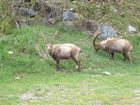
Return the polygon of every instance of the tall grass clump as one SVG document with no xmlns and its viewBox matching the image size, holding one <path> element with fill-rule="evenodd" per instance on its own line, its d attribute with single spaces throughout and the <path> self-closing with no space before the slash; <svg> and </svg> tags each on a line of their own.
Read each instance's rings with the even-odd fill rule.
<svg viewBox="0 0 140 105">
<path fill-rule="evenodd" d="M 0 31 L 5 34 L 8 33 L 12 25 L 11 23 L 12 19 L 10 13 L 11 12 L 10 9 L 9 2 L 10 4 L 9 0 L 0 0 L 0 15 L 1 13 L 0 20 Z"/>
</svg>

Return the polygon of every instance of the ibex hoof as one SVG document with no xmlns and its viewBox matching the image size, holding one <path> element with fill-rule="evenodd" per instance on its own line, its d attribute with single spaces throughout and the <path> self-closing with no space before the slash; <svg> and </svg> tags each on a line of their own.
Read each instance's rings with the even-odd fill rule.
<svg viewBox="0 0 140 105">
<path fill-rule="evenodd" d="M 129 64 L 132 64 L 132 61 L 130 61 Z"/>
<path fill-rule="evenodd" d="M 76 66 L 75 69 L 78 69 L 78 66 Z"/>
<path fill-rule="evenodd" d="M 81 72 L 80 68 L 77 64 L 76 69 L 77 70 L 80 72 Z"/>
</svg>

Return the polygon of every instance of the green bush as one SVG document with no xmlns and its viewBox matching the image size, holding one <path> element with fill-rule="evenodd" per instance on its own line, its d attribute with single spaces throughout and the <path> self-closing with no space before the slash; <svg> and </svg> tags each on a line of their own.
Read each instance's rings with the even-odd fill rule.
<svg viewBox="0 0 140 105">
<path fill-rule="evenodd" d="M 0 16 L 1 14 L 0 21 L 0 31 L 5 34 L 6 33 L 8 33 L 10 28 L 11 28 L 11 24 L 12 26 L 11 22 L 12 18 L 11 20 L 11 15 L 10 10 L 11 12 L 9 5 L 9 1 L 7 0 L 0 0 Z"/>
</svg>

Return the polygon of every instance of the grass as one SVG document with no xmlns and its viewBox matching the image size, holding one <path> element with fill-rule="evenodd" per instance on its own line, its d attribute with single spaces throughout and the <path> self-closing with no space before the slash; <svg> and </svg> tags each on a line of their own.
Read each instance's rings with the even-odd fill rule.
<svg viewBox="0 0 140 105">
<path fill-rule="evenodd" d="M 83 34 L 79 32 L 74 31 L 61 28 L 52 28 L 40 26 L 34 27 L 25 27 L 19 30 L 13 29 L 11 33 L 15 33 L 14 34 L 0 37 L 0 42 L 0 101 L 0 105 L 56 105 L 140 105 L 140 64 L 140 56 L 139 58 L 140 50 L 140 44 L 139 40 L 136 35 L 124 37 L 129 40 L 133 43 L 134 49 L 132 53 L 133 62 L 131 65 L 126 61 L 124 62 L 121 54 L 115 54 L 115 61 L 109 60 L 108 54 L 100 50 L 98 54 L 94 52 L 92 44 L 92 38 Z M 49 41 L 53 43 L 64 43 L 69 42 L 74 43 L 81 47 L 82 51 L 80 57 L 82 65 L 82 72 L 78 72 L 74 69 L 75 65 L 72 60 L 68 60 L 66 63 L 62 62 L 61 63 L 62 70 L 58 73 L 55 69 L 55 63 L 51 57 L 44 59 L 40 57 L 34 47 L 34 45 L 37 41 L 43 48 L 45 44 L 44 39 L 40 36 L 40 32 L 43 32 Z M 106 71 L 112 73 L 109 76 L 102 73 Z M 52 36 L 57 31 L 59 32 L 58 36 Z M 8 54 L 8 51 L 13 51 L 13 54 Z M 20 99 L 25 95 L 27 99 Z"/>
</svg>

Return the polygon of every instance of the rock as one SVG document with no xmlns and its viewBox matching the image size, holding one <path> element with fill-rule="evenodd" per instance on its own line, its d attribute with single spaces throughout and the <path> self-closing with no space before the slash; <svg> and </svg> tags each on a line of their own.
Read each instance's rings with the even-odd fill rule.
<svg viewBox="0 0 140 105">
<path fill-rule="evenodd" d="M 26 8 L 22 7 L 20 7 L 18 11 L 19 14 L 23 16 L 24 16 L 28 17 L 27 16 L 31 17 L 35 17 L 36 16 L 36 12 L 31 9 Z"/>
<path fill-rule="evenodd" d="M 66 21 L 71 21 L 75 19 L 74 13 L 69 10 L 64 10 L 63 13 L 63 20 Z"/>
<path fill-rule="evenodd" d="M 14 79 L 19 80 L 21 78 L 18 76 Z"/>
<path fill-rule="evenodd" d="M 75 4 L 78 2 L 74 1 L 72 2 Z"/>
<path fill-rule="evenodd" d="M 8 54 L 11 54 L 9 55 L 13 54 L 13 51 L 8 51 Z"/>
<path fill-rule="evenodd" d="M 106 71 L 102 73 L 106 75 L 111 75 L 111 73 L 107 71 Z"/>
<path fill-rule="evenodd" d="M 116 29 L 115 31 L 112 26 L 108 24 L 101 24 L 98 26 L 99 30 L 103 33 L 99 36 L 99 38 L 104 40 L 108 38 L 115 37 L 117 37 Z"/>
<path fill-rule="evenodd" d="M 130 33 L 132 33 L 136 32 L 136 28 L 131 25 L 128 25 L 128 32 Z"/>
</svg>

